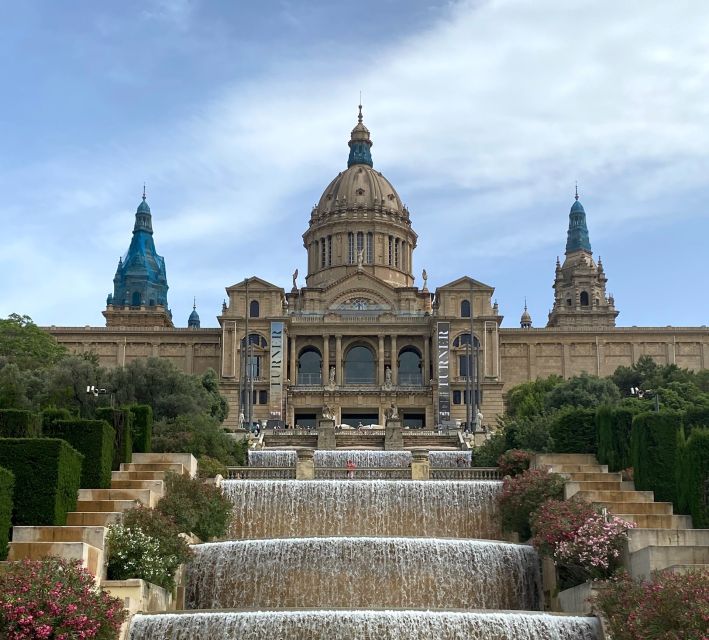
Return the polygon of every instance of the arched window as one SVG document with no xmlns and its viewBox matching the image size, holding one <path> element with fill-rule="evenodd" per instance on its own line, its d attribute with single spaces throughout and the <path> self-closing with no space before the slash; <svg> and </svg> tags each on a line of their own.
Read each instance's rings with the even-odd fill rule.
<svg viewBox="0 0 709 640">
<path fill-rule="evenodd" d="M 589 296 L 588 292 L 584 291 L 582 291 L 580 295 L 580 302 L 581 306 L 589 306 Z"/>
<path fill-rule="evenodd" d="M 266 339 L 262 336 L 256 333 L 250 333 L 249 336 L 249 344 L 265 349 L 267 348 L 267 343 Z M 241 342 L 242 348 L 245 343 L 245 339 L 242 337 Z"/>
<path fill-rule="evenodd" d="M 141 302 L 141 296 L 139 291 L 135 291 L 132 295 L 132 299 L 131 304 L 133 306 L 140 306 Z"/>
<path fill-rule="evenodd" d="M 469 318 L 471 315 L 471 308 L 469 300 L 466 299 L 461 301 L 460 310 L 460 316 L 464 318 Z"/>
<path fill-rule="evenodd" d="M 346 353 L 344 366 L 345 380 L 345 384 L 375 384 L 375 360 L 373 351 L 369 348 L 365 346 L 354 346 Z"/>
<path fill-rule="evenodd" d="M 320 352 L 314 347 L 308 347 L 301 351 L 298 361 L 298 370 L 297 385 L 318 385 L 322 384 L 322 375 L 321 371 L 322 365 L 322 358 Z"/>
<path fill-rule="evenodd" d="M 249 307 L 249 317 L 254 318 L 258 318 L 260 313 L 260 306 L 258 300 L 251 300 Z"/>
<path fill-rule="evenodd" d="M 415 385 L 417 386 L 422 384 L 422 360 L 421 355 L 417 349 L 413 347 L 405 347 L 399 352 L 398 363 L 398 383 L 401 385 Z"/>
<path fill-rule="evenodd" d="M 456 337 L 453 342 L 453 347 L 459 347 L 471 344 L 471 333 L 463 333 Z M 479 348 L 480 342 L 476 336 L 474 339 L 474 346 Z"/>
</svg>

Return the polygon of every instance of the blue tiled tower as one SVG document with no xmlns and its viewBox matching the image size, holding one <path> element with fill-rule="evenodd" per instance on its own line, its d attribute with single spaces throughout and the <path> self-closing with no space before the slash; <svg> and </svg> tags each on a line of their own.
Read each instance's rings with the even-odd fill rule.
<svg viewBox="0 0 709 640">
<path fill-rule="evenodd" d="M 126 255 L 120 258 L 114 279 L 114 292 L 107 297 L 107 308 L 104 314 L 108 326 L 173 326 L 171 312 L 168 306 L 167 298 L 168 286 L 164 258 L 157 254 L 153 238 L 152 219 L 144 190 L 141 202 L 136 210 L 132 241 Z"/>
</svg>

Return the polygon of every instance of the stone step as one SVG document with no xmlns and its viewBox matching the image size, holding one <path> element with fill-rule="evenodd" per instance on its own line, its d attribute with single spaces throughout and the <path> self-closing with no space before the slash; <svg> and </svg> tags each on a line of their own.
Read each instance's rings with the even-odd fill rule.
<svg viewBox="0 0 709 640">
<path fill-rule="evenodd" d="M 192 454 L 186 453 L 133 453 L 131 462 L 134 464 L 181 464 L 189 475 L 193 477 L 197 476 L 198 464 L 196 459 Z"/>
<path fill-rule="evenodd" d="M 566 500 L 581 491 L 585 492 L 592 491 L 610 491 L 621 492 L 621 482 L 615 481 L 610 481 L 606 482 L 602 481 L 594 481 L 580 482 L 573 480 L 566 481 L 565 490 L 565 494 Z"/>
<path fill-rule="evenodd" d="M 125 500 L 78 500 L 76 510 L 80 512 L 122 512 L 136 507 L 140 504 L 138 500 L 127 499 Z"/>
<path fill-rule="evenodd" d="M 629 531 L 627 546 L 630 553 L 634 552 L 649 546 L 709 546 L 709 529 L 633 529 Z"/>
<path fill-rule="evenodd" d="M 639 514 L 616 512 L 611 512 L 616 516 L 630 522 L 634 522 L 638 528 L 645 529 L 690 529 L 692 525 L 691 517 L 684 515 L 666 515 L 644 514 Z"/>
<path fill-rule="evenodd" d="M 597 465 L 598 462 L 594 454 L 553 453 L 552 453 L 536 454 L 535 459 L 535 463 L 537 467 L 544 466 L 552 466 L 569 464 L 576 465 Z"/>
<path fill-rule="evenodd" d="M 40 542 L 83 542 L 99 549 L 103 549 L 106 530 L 104 526 L 14 526 L 12 532 L 12 542 L 25 542 L 29 543 Z"/>
<path fill-rule="evenodd" d="M 553 472 L 558 473 L 607 473 L 608 469 L 607 465 L 593 464 L 560 464 L 556 465 L 550 465 Z"/>
<path fill-rule="evenodd" d="M 631 491 L 609 490 L 587 490 L 583 486 L 581 490 L 571 494 L 588 502 L 597 503 L 615 503 L 617 502 L 626 503 L 630 502 L 635 503 L 653 503 L 654 495 L 652 491 Z"/>
<path fill-rule="evenodd" d="M 564 474 L 572 481 L 577 482 L 594 482 L 598 481 L 603 482 L 622 482 L 622 474 L 611 472 L 606 473 L 600 472 L 598 473 L 574 472 Z"/>
<path fill-rule="evenodd" d="M 157 494 L 148 489 L 130 489 L 113 488 L 109 489 L 80 489 L 78 498 L 80 502 L 91 501 L 116 501 L 135 500 L 148 507 L 152 507 L 156 505 L 159 498 Z"/>
<path fill-rule="evenodd" d="M 649 546 L 631 553 L 627 566 L 632 576 L 638 578 L 648 578 L 654 570 L 660 570 L 677 565 L 709 565 L 709 546 L 703 545 L 701 546 Z"/>
<path fill-rule="evenodd" d="M 165 473 L 166 472 L 171 472 L 186 476 L 187 472 L 185 468 L 181 463 L 121 463 L 120 467 L 120 471 L 132 471 L 145 472 L 152 471 Z"/>
<path fill-rule="evenodd" d="M 616 514 L 653 515 L 673 515 L 673 507 L 672 503 L 666 502 L 641 502 L 623 501 L 599 500 L 592 503 L 607 508 L 612 514 Z"/>
<path fill-rule="evenodd" d="M 11 542 L 9 546 L 8 560 L 15 561 L 23 559 L 38 560 L 51 556 L 55 556 L 67 560 L 81 559 L 83 565 L 95 576 L 99 578 L 103 575 L 104 551 L 84 542 Z"/>
<path fill-rule="evenodd" d="M 112 481 L 143 480 L 155 480 L 160 481 L 164 479 L 165 471 L 112 471 L 111 475 Z"/>
<path fill-rule="evenodd" d="M 123 489 L 140 490 L 142 489 L 151 491 L 161 497 L 164 495 L 164 481 L 160 479 L 156 480 L 152 479 L 146 480 L 139 480 L 134 479 L 130 480 L 112 480 L 111 485 L 111 489 Z"/>
<path fill-rule="evenodd" d="M 693 564 L 671 565 L 666 569 L 675 573 L 682 573 L 682 574 L 691 572 L 692 573 L 699 571 L 706 570 L 707 565 L 705 563 L 701 564 Z"/>
<path fill-rule="evenodd" d="M 96 526 L 107 527 L 111 525 L 120 523 L 122 519 L 122 512 L 71 512 L 67 514 L 67 526 L 74 526 L 85 527 Z"/>
</svg>

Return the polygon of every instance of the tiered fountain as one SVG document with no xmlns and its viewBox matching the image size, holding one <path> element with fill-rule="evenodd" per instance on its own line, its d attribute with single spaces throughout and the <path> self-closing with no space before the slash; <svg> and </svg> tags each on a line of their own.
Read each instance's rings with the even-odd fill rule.
<svg viewBox="0 0 709 640">
<path fill-rule="evenodd" d="M 131 625 L 130 640 L 277 640 L 281 638 L 363 640 L 599 640 L 600 632 L 596 619 L 542 614 L 539 561 L 532 547 L 495 541 L 501 537 L 495 498 L 502 485 L 496 481 L 327 480 L 238 480 L 224 482 L 224 490 L 234 503 L 235 516 L 229 541 L 197 545 L 187 573 L 186 611 L 177 614 L 137 615 Z M 381 467 L 394 464 L 388 452 L 379 452 Z M 374 452 L 360 452 L 375 469 Z M 327 457 L 324 466 L 341 462 Z"/>
</svg>

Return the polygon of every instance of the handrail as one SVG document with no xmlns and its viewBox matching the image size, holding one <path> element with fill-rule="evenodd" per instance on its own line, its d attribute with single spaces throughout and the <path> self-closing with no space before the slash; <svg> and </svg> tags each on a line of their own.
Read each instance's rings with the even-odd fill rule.
<svg viewBox="0 0 709 640">
<path fill-rule="evenodd" d="M 502 480 L 501 470 L 497 467 L 473 467 L 451 468 L 445 468 L 431 467 L 430 472 L 431 479 L 469 480 Z"/>
<path fill-rule="evenodd" d="M 295 467 L 245 467 L 236 466 L 232 467 L 227 467 L 227 474 L 225 479 L 233 480 L 240 479 L 296 479 L 296 474 Z"/>
</svg>

